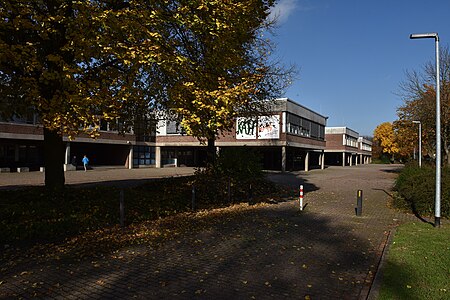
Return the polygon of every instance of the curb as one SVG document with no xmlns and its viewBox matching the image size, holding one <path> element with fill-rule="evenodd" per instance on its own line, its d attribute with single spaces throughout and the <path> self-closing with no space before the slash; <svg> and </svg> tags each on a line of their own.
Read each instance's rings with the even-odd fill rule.
<svg viewBox="0 0 450 300">
<path fill-rule="evenodd" d="M 389 229 L 386 239 L 380 246 L 382 253 L 377 265 L 376 272 L 371 285 L 367 294 L 366 300 L 376 300 L 378 297 L 379 291 L 381 284 L 383 276 L 383 268 L 386 260 L 386 256 L 392 243 L 392 239 L 395 234 L 397 227 L 393 227 L 390 231 Z"/>
</svg>

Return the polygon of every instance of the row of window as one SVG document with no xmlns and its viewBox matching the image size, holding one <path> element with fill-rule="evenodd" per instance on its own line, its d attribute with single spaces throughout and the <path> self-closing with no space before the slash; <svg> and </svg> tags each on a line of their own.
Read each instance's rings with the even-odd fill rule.
<svg viewBox="0 0 450 300">
<path fill-rule="evenodd" d="M 355 148 L 358 147 L 357 139 L 354 138 L 346 135 L 345 138 L 345 144 L 346 146 L 355 147 Z"/>
<path fill-rule="evenodd" d="M 320 124 L 290 113 L 286 113 L 287 130 L 289 134 L 314 138 L 320 140 L 325 140 L 325 126 Z"/>
</svg>

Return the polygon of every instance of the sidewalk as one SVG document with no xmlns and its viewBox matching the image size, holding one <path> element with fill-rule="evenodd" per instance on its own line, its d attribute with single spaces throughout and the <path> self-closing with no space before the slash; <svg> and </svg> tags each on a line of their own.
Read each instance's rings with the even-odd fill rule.
<svg viewBox="0 0 450 300">
<path fill-rule="evenodd" d="M 270 176 L 273 180 L 290 183 L 294 186 L 301 184 L 307 186 L 305 197 L 306 209 L 299 213 L 298 200 L 269 205 L 244 206 L 220 210 L 212 217 L 200 212 L 189 220 L 188 229 L 183 233 L 156 244 L 145 244 L 133 246 L 100 257 L 85 257 L 77 261 L 54 258 L 24 258 L 14 262 L 1 261 L 0 298 L 29 298 L 34 296 L 49 299 L 132 299 L 346 299 L 366 299 L 385 243 L 390 230 L 394 226 L 405 221 L 414 220 L 412 216 L 397 213 L 386 207 L 387 195 L 395 176 L 393 167 L 367 165 L 349 168 L 332 168 L 308 172 L 276 174 Z M 355 217 L 356 189 L 364 190 L 363 216 Z"/>
<path fill-rule="evenodd" d="M 157 178 L 190 175 L 194 173 L 195 169 L 190 167 L 156 168 L 143 168 L 133 169 L 102 167 L 94 167 L 93 169 L 86 172 L 84 170 L 70 171 L 65 172 L 65 181 L 67 185 L 88 184 L 99 184 L 97 183 L 114 185 L 127 184 L 138 184 L 145 180 Z M 35 171 L 36 172 L 14 173 L 0 173 L 0 189 L 13 189 L 28 186 L 44 186 L 44 173 Z"/>
</svg>

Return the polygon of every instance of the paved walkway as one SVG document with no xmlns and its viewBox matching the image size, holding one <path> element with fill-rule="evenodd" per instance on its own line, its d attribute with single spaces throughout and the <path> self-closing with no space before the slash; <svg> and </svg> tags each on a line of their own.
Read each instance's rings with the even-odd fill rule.
<svg viewBox="0 0 450 300">
<path fill-rule="evenodd" d="M 68 260 L 56 258 L 22 257 L 16 262 L 1 261 L 0 298 L 25 298 L 34 297 L 53 299 L 106 299 L 111 298 L 136 299 L 366 299 L 387 237 L 392 227 L 405 221 L 414 220 L 413 216 L 397 213 L 386 206 L 395 173 L 396 166 L 361 165 L 363 166 L 331 168 L 295 173 L 271 174 L 272 180 L 289 184 L 296 188 L 300 184 L 305 185 L 305 211 L 299 212 L 298 201 L 288 201 L 272 205 L 240 206 L 235 209 L 218 210 L 214 216 L 202 213 L 189 217 L 188 230 L 161 243 L 144 244 L 116 250 L 110 254 L 76 260 Z M 356 191 L 363 190 L 364 204 L 362 217 L 355 217 Z"/>
<path fill-rule="evenodd" d="M 65 181 L 67 185 L 90 184 L 103 184 L 118 185 L 141 184 L 148 180 L 156 178 L 178 176 L 190 175 L 194 173 L 195 169 L 190 167 L 164 168 L 145 168 L 131 169 L 108 167 L 93 167 L 95 168 L 84 173 L 84 170 L 71 171 L 65 172 Z M 0 173 L 0 189 L 9 189 L 20 188 L 26 186 L 40 186 L 44 185 L 44 173 L 35 171 L 36 172 L 15 173 Z"/>
</svg>

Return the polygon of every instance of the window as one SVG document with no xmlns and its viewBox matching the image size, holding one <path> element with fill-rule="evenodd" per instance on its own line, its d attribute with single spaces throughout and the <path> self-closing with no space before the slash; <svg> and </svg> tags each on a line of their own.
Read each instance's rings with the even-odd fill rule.
<svg viewBox="0 0 450 300">
<path fill-rule="evenodd" d="M 325 126 L 322 125 L 293 114 L 287 112 L 287 116 L 286 120 L 287 124 L 287 129 L 288 133 L 295 135 L 307 137 L 311 137 L 320 140 L 324 140 L 325 134 Z"/>
<path fill-rule="evenodd" d="M 155 163 L 155 151 L 154 147 L 144 146 L 134 146 L 133 149 L 133 164 L 134 166 L 143 165 L 154 165 Z"/>
<path fill-rule="evenodd" d="M 173 121 L 167 120 L 166 123 L 166 133 L 169 134 L 184 134 L 185 132 L 185 131 L 182 127 L 179 121 Z"/>
</svg>

